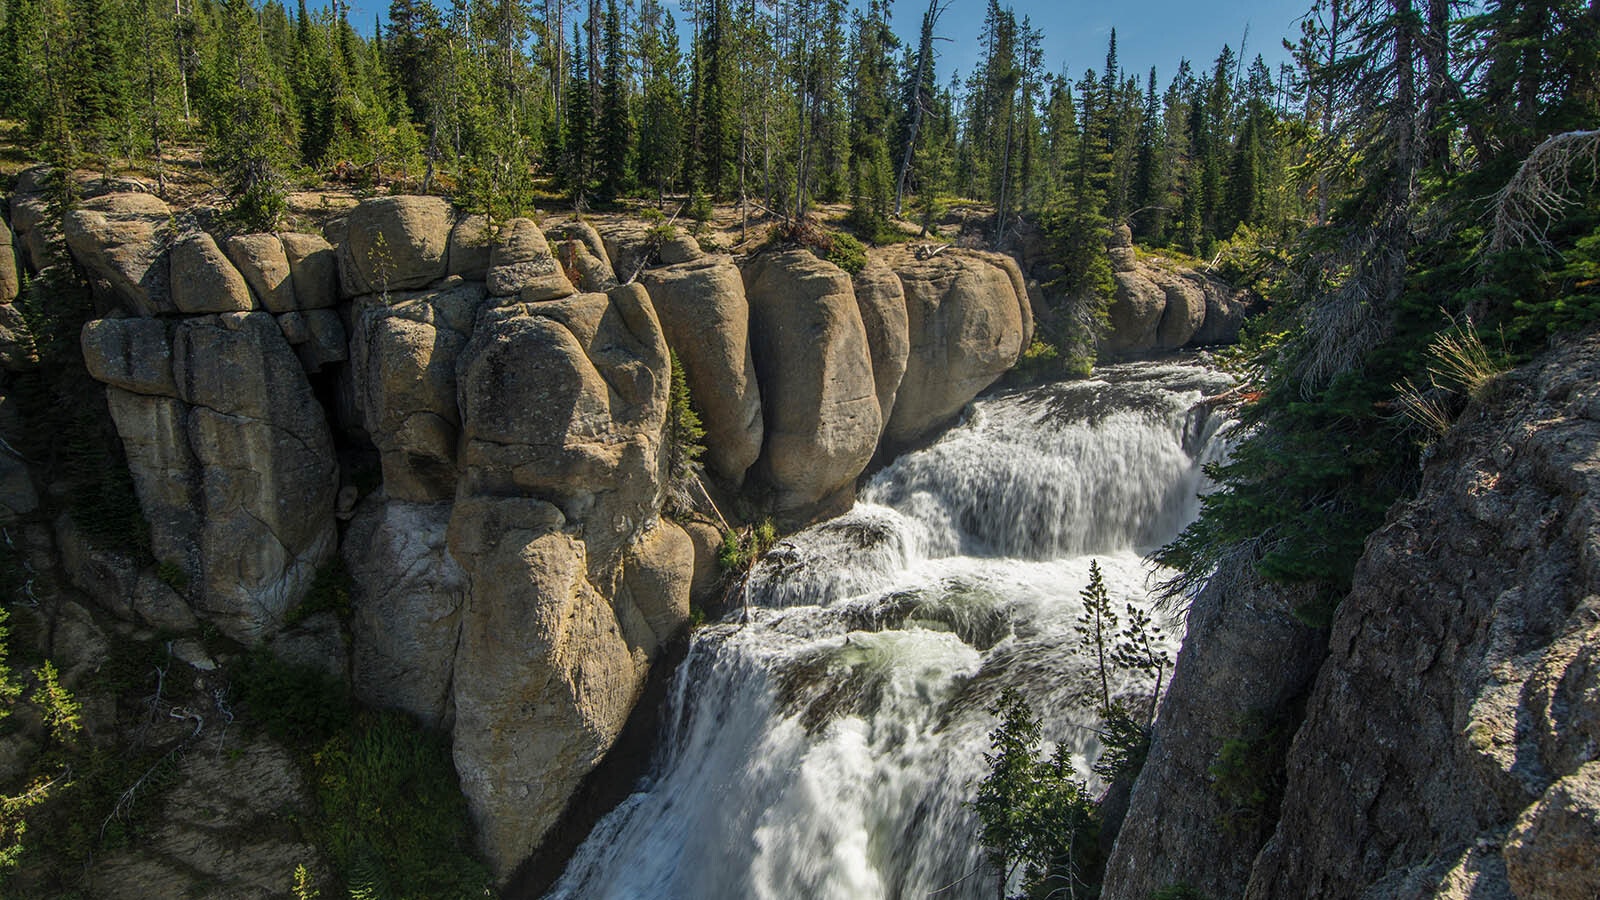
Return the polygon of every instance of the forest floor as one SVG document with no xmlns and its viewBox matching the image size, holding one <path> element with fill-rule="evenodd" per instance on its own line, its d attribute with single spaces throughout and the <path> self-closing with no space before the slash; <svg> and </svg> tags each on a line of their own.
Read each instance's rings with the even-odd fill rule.
<svg viewBox="0 0 1600 900">
<path fill-rule="evenodd" d="M 743 255 L 769 244 L 773 232 L 790 221 L 753 200 L 746 204 L 725 200 L 713 202 L 711 218 L 699 224 L 684 215 L 690 198 L 680 193 L 654 199 L 625 198 L 613 203 L 576 210 L 572 200 L 554 190 L 553 182 L 544 184 L 530 211 L 548 225 L 576 215 L 598 224 L 671 221 L 696 235 L 703 247 Z M 206 165 L 202 146 L 190 142 L 165 146 L 160 163 L 150 159 L 113 159 L 101 170 L 79 170 L 79 180 L 131 178 L 146 184 L 176 209 L 227 206 L 227 196 L 220 177 Z M 325 173 L 301 173 L 289 179 L 286 230 L 319 230 L 328 220 L 370 197 L 420 191 L 413 178 L 389 178 L 370 185 L 339 177 L 342 166 Z M 920 240 L 981 245 L 983 241 L 973 238 L 992 215 L 992 208 L 977 201 L 951 198 L 942 203 L 937 222 L 925 233 L 918 222 L 897 218 L 890 222 L 900 241 Z M 0 186 L 8 186 L 21 171 L 39 163 L 39 154 L 17 121 L 0 120 Z M 848 230 L 849 203 L 823 203 L 813 205 L 809 218 L 827 230 Z"/>
</svg>

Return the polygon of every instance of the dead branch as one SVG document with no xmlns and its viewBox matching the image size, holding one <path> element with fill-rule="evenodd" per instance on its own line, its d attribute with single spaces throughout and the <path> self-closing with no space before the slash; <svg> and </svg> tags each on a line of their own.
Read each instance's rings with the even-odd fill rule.
<svg viewBox="0 0 1600 900">
<path fill-rule="evenodd" d="M 1530 243 L 1547 246 L 1546 230 L 1564 209 L 1574 203 L 1573 176 L 1587 166 L 1589 184 L 1600 180 L 1600 129 L 1566 132 L 1549 137 L 1531 152 L 1505 186 L 1494 197 L 1494 221 L 1488 246 L 1490 253 Z"/>
</svg>

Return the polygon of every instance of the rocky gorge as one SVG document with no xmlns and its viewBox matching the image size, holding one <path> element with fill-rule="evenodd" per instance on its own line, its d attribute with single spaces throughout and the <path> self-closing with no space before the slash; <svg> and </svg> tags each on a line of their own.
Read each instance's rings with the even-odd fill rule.
<svg viewBox="0 0 1600 900">
<path fill-rule="evenodd" d="M 84 178 L 77 206 L 54 216 L 40 180 L 24 173 L 10 202 L 10 253 L 0 253 L 0 365 L 25 372 L 34 361 L 18 296 L 25 281 L 73 266 L 89 281 L 95 313 L 77 336 L 86 374 L 101 386 L 147 531 L 144 557 L 97 547 L 67 515 L 45 516 L 52 492 L 16 454 L 4 454 L 4 526 L 39 572 L 40 609 L 70 687 L 99 668 L 123 634 L 168 635 L 203 681 L 217 665 L 199 646 L 208 632 L 326 671 L 371 706 L 399 710 L 444 733 L 485 861 L 502 884 L 547 842 L 681 644 L 694 611 L 718 605 L 717 556 L 724 531 L 769 515 L 792 531 L 851 510 L 865 475 L 939 436 L 1029 348 L 1049 261 L 955 247 L 876 247 L 853 276 L 806 247 L 777 246 L 737 257 L 633 220 L 491 221 L 432 196 L 363 199 L 303 232 L 236 234 L 193 210 L 171 207 L 138 181 Z M 1303 598 L 1254 576 L 1247 555 L 1224 567 L 1192 601 L 1182 653 L 1107 869 L 1106 896 L 1136 898 L 1183 885 L 1205 896 L 1591 896 L 1600 835 L 1594 780 L 1597 749 L 1592 496 L 1595 342 L 1591 337 L 1515 373 L 1467 412 L 1425 461 L 1421 491 L 1369 539 L 1354 587 L 1326 628 L 1294 618 Z M 235 897 L 279 896 L 284 867 L 313 851 L 276 825 L 220 863 L 205 822 L 263 823 L 274 800 L 218 787 L 216 771 L 192 757 L 174 821 L 145 855 L 124 853 L 104 862 L 114 881 L 167 886 L 213 864 Z M 1109 247 L 1116 283 L 1105 358 L 1234 340 L 1252 299 L 1217 279 L 1143 257 L 1120 228 Z M 705 489 L 697 510 L 668 508 L 669 390 L 676 361 L 705 429 Z M 307 793 L 281 748 L 257 739 L 231 764 L 292 806 Z M 1271 804 L 1242 807 L 1216 764 L 1228 745 L 1245 746 L 1278 781 Z M 302 609 L 317 580 L 336 568 L 349 576 L 348 612 Z M 26 733 L 7 739 L 6 759 L 22 754 Z"/>
<path fill-rule="evenodd" d="M 906 246 L 877 251 L 857 277 L 804 249 L 768 251 L 742 260 L 636 224 L 492 222 L 431 196 L 371 198 L 327 219 L 321 233 L 241 234 L 203 226 L 203 215 L 169 206 L 138 181 L 81 180 L 82 201 L 54 218 L 39 178 L 24 172 L 10 206 L 22 272 L 74 265 L 88 278 L 97 314 L 81 329 L 82 364 L 103 389 L 148 530 L 149 564 L 102 549 L 64 554 L 77 603 L 118 625 L 185 635 L 200 627 L 329 671 L 369 704 L 402 710 L 452 735 L 452 756 L 491 870 L 503 879 L 536 849 L 632 713 L 652 665 L 688 625 L 691 603 L 708 604 L 722 527 L 701 516 L 664 516 L 668 385 L 675 355 L 704 424 L 709 486 L 735 521 L 771 514 L 792 528 L 847 508 L 870 461 L 927 438 L 1014 365 L 1035 327 L 1024 276 L 1012 258 L 954 248 L 925 257 Z M 297 610 L 318 578 L 336 566 L 349 574 L 348 619 Z M 16 320 L 17 276 L 9 274 L 5 312 Z M 15 367 L 30 365 L 21 337 L 8 347 Z M 34 508 L 16 502 L 9 518 L 24 521 Z"/>
</svg>

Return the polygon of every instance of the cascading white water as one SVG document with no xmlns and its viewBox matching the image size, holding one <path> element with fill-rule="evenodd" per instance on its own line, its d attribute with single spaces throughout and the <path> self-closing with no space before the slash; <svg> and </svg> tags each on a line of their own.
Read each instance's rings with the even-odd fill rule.
<svg viewBox="0 0 1600 900">
<path fill-rule="evenodd" d="M 993 718 L 987 711 L 1005 687 L 1017 686 L 1043 718 L 1045 735 L 1068 746 L 1083 776 L 1100 750 L 1093 730 L 1099 682 L 1073 628 L 1091 559 L 1098 559 L 1114 601 L 1148 607 L 1152 577 L 1141 556 L 1177 533 L 1196 513 L 1204 463 L 1225 452 L 1219 421 L 1194 408 L 1201 395 L 1226 386 L 1226 377 L 1188 362 L 1107 366 L 1091 381 L 1060 384 L 977 402 L 964 423 L 924 450 L 904 456 L 873 478 L 852 512 L 788 538 L 760 563 L 751 578 L 748 622 L 720 624 L 697 632 L 675 682 L 668 731 L 653 775 L 597 825 L 549 896 L 587 900 L 786 898 L 980 897 L 992 892 L 968 803 L 981 777 Z M 1151 685 L 1123 675 L 1114 690 L 1147 704 Z"/>
</svg>

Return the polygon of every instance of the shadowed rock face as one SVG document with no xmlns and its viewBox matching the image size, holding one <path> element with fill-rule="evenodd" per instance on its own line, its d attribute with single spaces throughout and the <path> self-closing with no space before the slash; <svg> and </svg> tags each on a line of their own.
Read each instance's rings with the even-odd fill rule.
<svg viewBox="0 0 1600 900">
<path fill-rule="evenodd" d="M 1304 715 L 1287 754 L 1281 811 L 1261 832 L 1266 843 L 1241 841 L 1218 828 L 1219 806 L 1206 771 L 1229 732 L 1215 711 L 1271 705 L 1302 690 L 1307 661 L 1321 656 L 1284 617 L 1294 598 L 1230 579 L 1207 587 L 1191 612 L 1190 629 L 1127 820 L 1111 858 L 1105 897 L 1137 899 L 1166 884 L 1186 882 L 1211 895 L 1257 898 L 1390 897 L 1592 897 L 1600 886 L 1594 861 L 1600 857 L 1600 598 L 1600 338 L 1590 336 L 1506 376 L 1435 445 L 1415 498 L 1392 509 L 1385 525 L 1371 536 L 1327 635 L 1325 655 L 1305 688 Z"/>
<path fill-rule="evenodd" d="M 1315 676 L 1326 634 L 1295 621 L 1292 606 L 1309 598 L 1290 596 L 1253 573 L 1253 560 L 1243 555 L 1226 562 L 1190 607 L 1184 641 L 1149 756 L 1137 782 L 1105 876 L 1105 895 L 1141 899 L 1171 884 L 1184 882 L 1207 896 L 1233 896 L 1248 877 L 1250 865 L 1266 836 L 1252 829 L 1227 826 L 1232 806 L 1214 793 L 1209 769 L 1223 743 L 1239 736 L 1251 716 L 1264 721 L 1284 717 Z"/>
<path fill-rule="evenodd" d="M 333 500 L 338 481 L 330 433 L 300 363 L 268 313 L 236 313 L 180 320 L 170 333 L 164 323 L 148 320 L 104 320 L 85 327 L 83 344 L 91 372 L 109 383 L 108 402 L 124 444 L 157 559 L 177 563 L 197 578 L 193 603 L 233 638 L 250 643 L 271 633 L 289 607 L 303 594 L 315 571 L 334 552 Z"/>
</svg>

